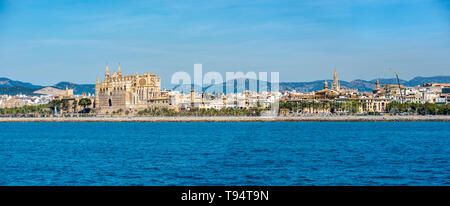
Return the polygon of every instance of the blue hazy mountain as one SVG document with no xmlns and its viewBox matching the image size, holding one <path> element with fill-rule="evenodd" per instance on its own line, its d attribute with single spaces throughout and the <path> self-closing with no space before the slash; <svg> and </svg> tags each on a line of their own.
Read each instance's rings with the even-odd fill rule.
<svg viewBox="0 0 450 206">
<path fill-rule="evenodd" d="M 17 81 L 2 77 L 0 80 L 0 94 L 16 95 L 21 94 L 33 96 L 33 95 L 39 95 L 32 93 L 47 86 L 35 85 L 27 82 Z M 93 94 L 95 93 L 95 84 L 79 84 L 68 82 L 60 82 L 55 85 L 51 85 L 51 87 L 64 90 L 66 86 L 71 89 L 74 89 L 74 94 L 80 95 L 84 92 Z"/>
<path fill-rule="evenodd" d="M 2 94 L 15 95 L 19 94 L 30 95 L 36 95 L 33 92 L 42 88 L 44 87 L 38 85 L 34 85 L 30 83 L 18 81 L 15 81 L 7 78 L 1 77 L 0 78 L 0 95 Z"/>
<path fill-rule="evenodd" d="M 87 94 L 95 94 L 95 84 L 79 84 L 68 82 L 59 82 L 59 83 L 51 87 L 56 87 L 54 88 L 65 90 L 67 85 L 67 88 L 72 89 L 74 90 L 74 94 L 81 94 L 84 92 Z"/>
<path fill-rule="evenodd" d="M 0 87 L 20 87 L 32 89 L 39 89 L 43 87 L 38 85 L 32 85 L 34 84 L 19 81 L 15 81 L 7 78 L 1 77 L 0 78 Z"/>
<path fill-rule="evenodd" d="M 32 93 L 38 89 L 32 89 L 20 86 L 1 86 L 0 89 L 0 95 L 5 95 L 3 94 L 12 95 L 16 95 L 21 94 L 31 96 L 35 96 L 36 94 Z"/>
<path fill-rule="evenodd" d="M 279 87 L 280 91 L 289 90 L 294 90 L 302 92 L 306 92 L 315 91 L 323 89 L 323 84 L 325 80 L 315 80 L 317 81 L 305 82 L 280 82 Z M 194 85 L 174 85 L 171 89 L 181 91 L 188 93 L 193 87 L 196 92 L 207 91 L 211 93 L 211 91 L 225 91 L 224 85 L 232 86 L 237 84 L 231 81 L 226 83 L 213 85 L 208 85 L 203 88 L 199 87 L 201 86 L 194 87 Z M 424 83 L 450 83 L 450 76 L 435 76 L 433 77 L 416 77 L 408 81 L 400 79 L 400 84 L 407 86 L 414 86 L 421 85 Z M 351 89 L 356 89 L 361 92 L 368 92 L 372 91 L 375 87 L 376 79 L 370 81 L 357 79 L 349 82 L 347 81 L 339 81 L 341 87 Z M 386 79 L 379 79 L 381 85 L 390 84 L 397 84 L 397 78 L 388 78 Z M 258 89 L 250 89 L 249 83 L 244 83 L 244 87 L 241 79 L 240 87 L 233 92 L 241 92 L 247 89 L 256 91 Z M 331 87 L 332 80 L 328 78 L 328 86 Z M 266 83 L 269 90 L 271 87 L 270 83 Z M 257 82 L 259 81 L 253 81 L 253 83 Z"/>
<path fill-rule="evenodd" d="M 181 91 L 187 93 L 194 88 L 196 92 L 205 92 L 214 93 L 214 91 L 224 91 L 225 85 L 229 86 L 240 85 L 233 92 L 241 92 L 246 89 L 256 91 L 258 90 L 258 81 L 252 80 L 250 84 L 249 80 L 248 82 L 242 81 L 231 81 L 226 83 L 211 85 L 207 85 L 204 87 L 194 87 L 194 85 L 171 85 L 164 89 L 171 89 Z M 45 87 L 40 85 L 35 85 L 30 83 L 12 80 L 7 78 L 0 78 L 0 94 L 16 95 L 18 94 L 35 95 L 33 92 Z M 280 91 L 289 90 L 294 90 L 302 92 L 306 92 L 320 90 L 323 88 L 323 82 L 326 80 L 316 80 L 318 81 L 304 82 L 280 82 L 279 87 Z M 400 80 L 400 83 L 406 86 L 414 86 L 421 85 L 424 83 L 450 83 L 450 76 L 444 76 L 422 77 L 418 76 L 408 81 L 404 80 Z M 342 88 L 355 89 L 362 92 L 366 91 L 369 92 L 373 90 L 375 85 L 376 79 L 372 80 L 362 80 L 359 79 L 351 81 L 339 81 Z M 84 92 L 94 94 L 95 92 L 95 84 L 79 84 L 68 82 L 62 82 L 51 86 L 60 89 L 65 89 L 66 87 L 74 89 L 74 94 L 81 94 Z M 379 79 L 381 85 L 388 84 L 397 84 L 397 80 L 394 78 L 388 78 L 386 79 Z M 330 88 L 332 81 L 333 80 L 329 79 L 327 81 Z M 267 90 L 271 88 L 271 84 L 266 82 L 267 86 Z M 262 81 L 261 85 L 265 85 Z"/>
<path fill-rule="evenodd" d="M 286 89 L 290 90 L 294 90 L 303 92 L 314 91 L 319 90 L 323 88 L 323 84 L 325 80 L 318 80 L 319 81 L 307 82 L 284 82 L 280 83 L 280 90 L 282 91 Z M 450 76 L 434 76 L 432 77 L 416 77 L 408 81 L 400 79 L 400 84 L 411 87 L 414 86 L 421 85 L 424 83 L 450 83 Z M 361 92 L 369 92 L 373 90 L 377 79 L 369 80 L 371 81 L 357 79 L 349 82 L 347 81 L 339 81 L 341 87 L 352 89 L 356 89 Z M 386 79 L 378 79 L 381 85 L 392 84 L 397 84 L 397 78 L 388 78 Z M 328 86 L 331 87 L 332 80 L 326 80 L 328 82 Z"/>
</svg>

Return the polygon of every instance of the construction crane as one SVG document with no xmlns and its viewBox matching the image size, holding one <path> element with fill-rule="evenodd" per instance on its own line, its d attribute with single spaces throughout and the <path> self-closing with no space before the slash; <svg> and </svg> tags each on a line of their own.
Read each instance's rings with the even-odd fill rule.
<svg viewBox="0 0 450 206">
<path fill-rule="evenodd" d="M 400 93 L 401 98 L 400 101 L 402 104 L 403 102 L 403 97 L 402 90 L 400 84 L 398 73 L 399 72 L 397 72 L 391 68 L 388 69 L 393 72 L 396 76 L 397 81 Z"/>
</svg>

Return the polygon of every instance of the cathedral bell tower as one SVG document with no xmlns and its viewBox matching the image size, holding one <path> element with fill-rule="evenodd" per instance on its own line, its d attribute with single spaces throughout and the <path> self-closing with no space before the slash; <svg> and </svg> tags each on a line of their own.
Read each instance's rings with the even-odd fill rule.
<svg viewBox="0 0 450 206">
<path fill-rule="evenodd" d="M 376 90 L 380 90 L 381 89 L 379 80 L 376 80 L 375 89 Z"/>
<path fill-rule="evenodd" d="M 336 69 L 335 67 L 333 78 L 332 89 L 332 90 L 339 91 L 340 91 L 340 86 L 338 80 Z"/>
</svg>

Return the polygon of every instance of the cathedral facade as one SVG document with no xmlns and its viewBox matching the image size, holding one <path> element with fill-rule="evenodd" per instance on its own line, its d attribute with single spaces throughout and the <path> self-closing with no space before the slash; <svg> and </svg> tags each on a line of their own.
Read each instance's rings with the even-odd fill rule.
<svg viewBox="0 0 450 206">
<path fill-rule="evenodd" d="M 152 73 L 146 73 L 142 75 L 137 74 L 133 75 L 122 75 L 120 65 L 117 72 L 110 74 L 108 66 L 106 66 L 104 81 L 99 81 L 98 76 L 97 78 L 95 90 L 95 107 L 101 109 L 143 109 L 147 108 L 149 99 L 160 96 L 161 92 L 161 78 Z"/>
</svg>

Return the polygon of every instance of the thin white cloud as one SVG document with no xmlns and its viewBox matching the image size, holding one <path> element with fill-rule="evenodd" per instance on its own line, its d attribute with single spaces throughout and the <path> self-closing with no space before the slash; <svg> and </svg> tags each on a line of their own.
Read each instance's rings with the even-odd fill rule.
<svg viewBox="0 0 450 206">
<path fill-rule="evenodd" d="M 56 38 L 48 38 L 50 39 L 45 39 L 31 40 L 30 43 L 32 43 L 42 45 L 50 45 L 61 46 L 78 45 L 91 46 L 95 45 L 99 46 L 102 45 L 104 46 L 109 45 L 111 44 L 107 41 L 102 40 L 86 39 L 76 39 Z"/>
</svg>

